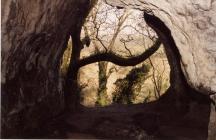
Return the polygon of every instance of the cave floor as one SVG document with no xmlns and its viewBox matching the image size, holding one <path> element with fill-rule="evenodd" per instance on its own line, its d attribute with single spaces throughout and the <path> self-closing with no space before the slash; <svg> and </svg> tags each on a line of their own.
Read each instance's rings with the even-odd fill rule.
<svg viewBox="0 0 216 140">
<path fill-rule="evenodd" d="M 151 104 L 146 105 L 146 109 L 144 105 L 140 105 L 124 106 L 118 105 L 105 108 L 99 108 L 87 109 L 84 111 L 71 116 L 71 118 L 67 121 L 79 132 L 89 132 L 97 136 L 108 138 L 116 138 L 143 139 L 189 139 L 203 140 L 206 137 L 208 128 L 207 125 L 205 125 L 209 122 L 201 118 L 206 118 L 209 116 L 202 116 L 205 114 L 209 114 L 203 108 L 209 107 L 204 105 L 199 105 L 195 103 L 191 106 L 198 106 L 192 112 L 189 110 L 184 112 L 175 110 L 174 109 L 166 105 L 167 110 L 161 112 L 156 109 L 150 108 Z M 171 110 L 172 114 L 169 114 Z"/>
<path fill-rule="evenodd" d="M 208 133 L 208 122 L 209 114 L 208 112 L 209 104 L 204 103 L 200 103 L 196 101 L 191 101 L 186 105 L 179 108 L 174 105 L 170 102 L 165 104 L 161 103 L 158 106 L 158 102 L 154 102 L 145 104 L 127 105 L 123 105 L 117 104 L 104 107 L 99 107 L 89 108 L 81 106 L 78 112 L 71 114 L 67 115 L 66 119 L 64 119 L 64 123 L 59 121 L 60 128 L 58 124 L 58 130 L 54 131 L 51 137 L 55 138 L 86 139 L 133 139 L 137 140 L 141 139 L 156 140 L 206 140 Z M 58 136 L 58 133 L 64 133 L 64 137 L 63 135 Z"/>
</svg>

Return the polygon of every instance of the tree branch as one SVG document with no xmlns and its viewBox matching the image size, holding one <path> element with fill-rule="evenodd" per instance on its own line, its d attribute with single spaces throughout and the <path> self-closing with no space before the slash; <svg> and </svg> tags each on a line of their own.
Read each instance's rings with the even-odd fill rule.
<svg viewBox="0 0 216 140">
<path fill-rule="evenodd" d="M 140 55 L 128 58 L 125 58 L 115 54 L 116 53 L 111 52 L 107 52 L 95 54 L 85 58 L 81 59 L 78 63 L 78 67 L 82 67 L 96 62 L 105 61 L 111 62 L 117 65 L 122 66 L 134 66 L 142 62 L 148 58 L 157 51 L 161 44 L 161 41 L 158 39 L 157 39 L 154 45 L 146 50 L 146 51 L 141 54 Z"/>
</svg>

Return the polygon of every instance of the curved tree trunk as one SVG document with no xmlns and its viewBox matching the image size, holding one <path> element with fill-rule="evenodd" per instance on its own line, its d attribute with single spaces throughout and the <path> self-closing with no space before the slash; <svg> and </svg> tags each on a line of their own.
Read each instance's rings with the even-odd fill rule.
<svg viewBox="0 0 216 140">
<path fill-rule="evenodd" d="M 165 51 L 170 67 L 170 89 L 168 89 L 172 91 L 172 94 L 175 94 L 176 106 L 177 104 L 179 105 L 180 100 L 181 96 L 184 96 L 185 92 L 190 92 L 190 89 L 188 85 L 184 75 L 181 69 L 180 59 L 180 55 L 172 36 L 170 31 L 164 23 L 158 18 L 149 14 L 145 13 L 144 12 L 144 17 L 147 24 L 154 29 L 157 34 L 162 42 L 164 46 Z"/>
<path fill-rule="evenodd" d="M 172 96 L 174 101 L 177 108 L 181 109 L 188 105 L 189 102 L 187 97 L 202 101 L 210 105 L 211 101 L 211 100 L 208 95 L 202 94 L 201 92 L 197 91 L 196 91 L 188 85 L 187 81 L 182 71 L 181 66 L 180 54 L 178 50 L 174 40 L 168 27 L 157 17 L 153 15 L 151 15 L 145 12 L 144 15 L 145 20 L 148 25 L 156 32 L 164 46 L 169 65 L 170 65 L 170 85 L 169 92 L 167 93 L 175 94 L 170 96 Z M 165 94 L 165 100 L 166 98 L 167 94 L 166 96 Z M 163 100 L 163 99 L 164 98 L 160 99 Z"/>
<path fill-rule="evenodd" d="M 3 0 L 2 4 L 2 70 L 1 81 L 2 91 L 1 95 L 2 99 L 2 130 L 2 137 L 9 138 L 28 137 L 34 135 L 38 135 L 37 133 L 43 127 L 43 123 L 45 122 L 62 110 L 64 101 L 62 87 L 59 77 L 59 64 L 62 57 L 63 53 L 67 46 L 67 42 L 70 34 L 73 34 L 78 25 L 82 24 L 79 19 L 84 19 L 89 9 L 90 1 L 86 0 L 82 0 L 78 1 L 74 0 L 16 0 Z"/>
</svg>

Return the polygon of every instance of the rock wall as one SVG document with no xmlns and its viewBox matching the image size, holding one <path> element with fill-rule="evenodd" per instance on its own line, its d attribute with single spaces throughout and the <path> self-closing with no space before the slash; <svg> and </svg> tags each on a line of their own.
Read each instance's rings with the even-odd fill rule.
<svg viewBox="0 0 216 140">
<path fill-rule="evenodd" d="M 63 106 L 63 95 L 59 77 L 59 63 L 67 44 L 69 38 L 69 34 L 75 30 L 77 25 L 81 24 L 86 15 L 90 6 L 90 1 L 86 0 L 45 0 L 4 0 L 1 2 L 2 22 L 1 24 L 2 28 L 2 62 L 1 84 L 2 110 L 1 122 L 2 126 L 2 137 L 9 138 L 25 138 L 34 135 L 38 136 L 37 132 L 41 130 L 43 125 L 61 110 Z"/>
<path fill-rule="evenodd" d="M 161 19 L 170 29 L 173 37 L 181 55 L 182 69 L 187 79 L 189 84 L 195 88 L 204 92 L 202 93 L 209 93 L 216 92 L 216 35 L 216 0 L 183 0 L 179 1 L 165 0 L 156 1 L 152 0 L 128 0 L 122 1 L 110 0 L 106 0 L 107 3 L 115 6 L 124 7 L 128 7 L 142 10 L 148 12 L 150 12 Z"/>
<path fill-rule="evenodd" d="M 106 0 L 107 3 L 115 6 L 122 7 L 126 7 L 138 9 L 152 14 L 160 18 L 171 31 L 172 36 L 175 42 L 181 56 L 181 66 L 188 83 L 194 88 L 201 92 L 205 94 L 215 94 L 216 92 L 216 32 L 216 0 L 183 0 L 179 1 L 165 0 L 156 1 L 152 0 L 128 0 L 122 1 L 110 0 Z M 209 121 L 209 125 L 208 140 L 214 140 L 216 132 L 215 110 L 215 105 L 212 105 L 211 110 Z M 214 97 L 216 95 L 213 95 L 210 97 L 214 103 L 216 100 Z"/>
<path fill-rule="evenodd" d="M 1 111 L 2 137 L 9 138 L 27 138 L 33 135 L 38 135 L 37 131 L 43 128 L 44 123 L 60 111 L 63 101 L 62 96 L 62 87 L 59 80 L 59 64 L 68 40 L 70 32 L 76 29 L 77 25 L 81 24 L 85 14 L 91 1 L 85 0 L 28 0 L 5 0 L 1 2 L 2 21 L 1 25 L 2 29 L 2 57 L 1 90 L 2 104 Z M 194 87 L 199 90 L 211 92 L 216 92 L 216 29 L 216 0 L 184 0 L 180 1 L 164 0 L 157 1 L 155 0 L 127 0 L 123 1 L 107 0 L 110 4 L 118 6 L 127 6 L 146 11 L 150 11 L 162 20 L 170 29 L 176 44 L 182 57 L 182 68 L 189 83 Z"/>
</svg>

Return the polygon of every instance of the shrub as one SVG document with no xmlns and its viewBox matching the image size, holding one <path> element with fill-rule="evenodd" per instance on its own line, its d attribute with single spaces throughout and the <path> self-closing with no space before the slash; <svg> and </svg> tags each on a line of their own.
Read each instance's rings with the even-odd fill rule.
<svg viewBox="0 0 216 140">
<path fill-rule="evenodd" d="M 122 79 L 118 79 L 115 83 L 116 87 L 115 91 L 113 94 L 113 102 L 127 104 L 132 104 L 135 97 L 136 97 L 136 93 L 137 93 L 141 92 L 142 82 L 149 78 L 148 74 L 150 70 L 150 65 L 144 63 L 141 67 L 135 68 L 134 68 L 128 73 L 126 77 Z"/>
</svg>

